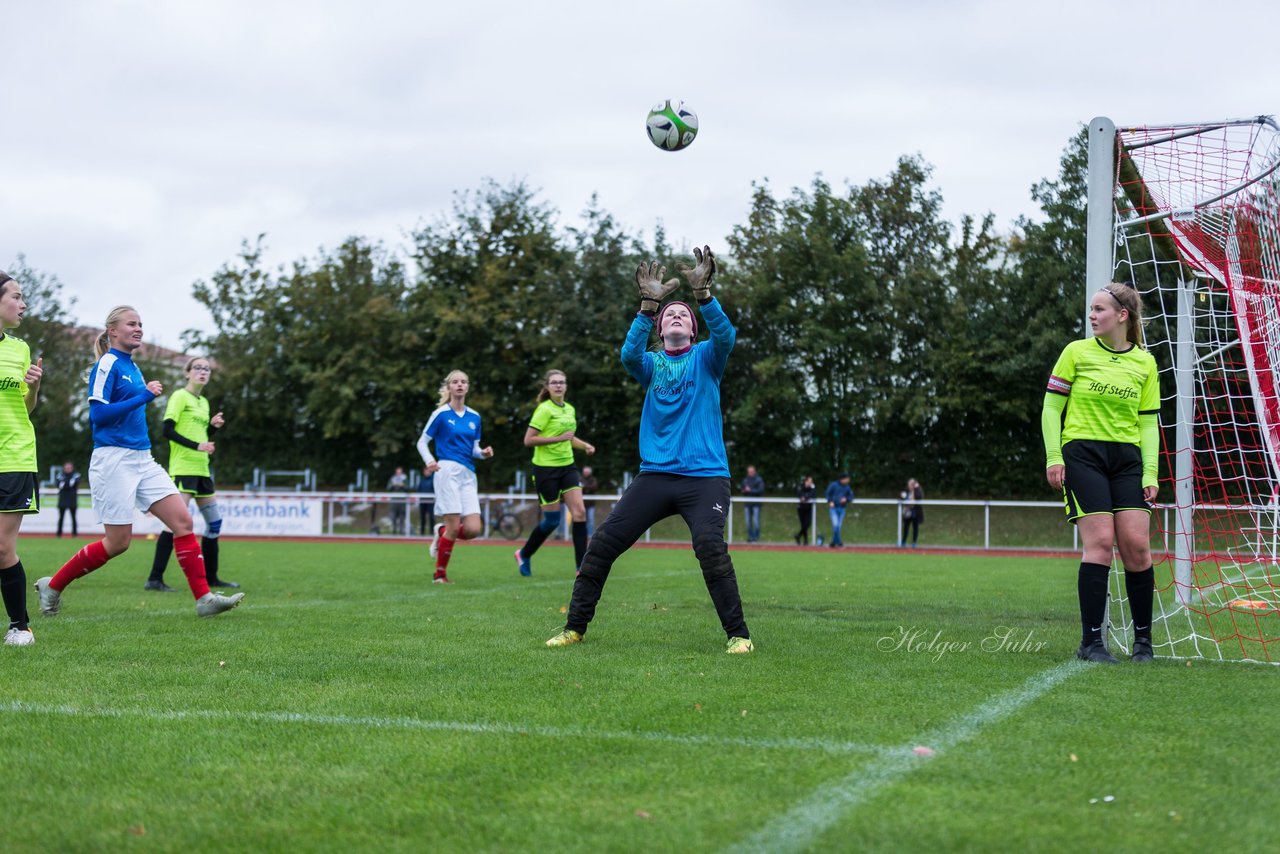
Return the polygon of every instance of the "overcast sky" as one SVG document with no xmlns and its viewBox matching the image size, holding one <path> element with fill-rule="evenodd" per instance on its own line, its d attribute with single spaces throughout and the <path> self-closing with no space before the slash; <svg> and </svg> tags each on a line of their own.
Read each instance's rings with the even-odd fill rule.
<svg viewBox="0 0 1280 854">
<path fill-rule="evenodd" d="M 661 220 L 672 242 L 718 245 L 747 215 L 752 182 L 767 179 L 778 197 L 822 174 L 836 188 L 888 174 L 900 155 L 918 153 L 932 165 L 948 219 L 993 212 L 1002 230 L 1035 211 L 1028 188 L 1055 174 L 1067 139 L 1096 114 L 1126 125 L 1280 113 L 1274 52 L 1280 6 L 1256 2 L 882 2 L 450 2 L 396 0 L 47 2 L 1 1 L 0 6 L 0 268 L 22 252 L 32 266 L 60 277 L 81 321 L 98 325 L 112 304 L 137 305 L 152 341 L 177 347 L 182 329 L 211 326 L 207 312 L 191 298 L 192 284 L 233 258 L 243 240 L 265 232 L 269 266 L 287 263 L 357 234 L 402 250 L 407 229 L 449 213 L 455 192 L 478 188 L 485 179 L 526 181 L 571 226 L 593 193 L 628 231 L 650 235 Z M 701 134 L 686 152 L 663 153 L 648 143 L 643 122 L 652 102 L 681 98 L 700 115 Z"/>
</svg>

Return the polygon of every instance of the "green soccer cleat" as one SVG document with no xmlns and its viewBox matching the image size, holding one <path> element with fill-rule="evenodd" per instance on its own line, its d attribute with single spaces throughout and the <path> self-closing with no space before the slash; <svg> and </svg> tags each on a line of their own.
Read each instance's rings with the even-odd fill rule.
<svg viewBox="0 0 1280 854">
<path fill-rule="evenodd" d="M 562 647 L 578 643 L 583 640 L 583 635 L 576 631 L 566 629 L 547 641 L 546 642 L 546 647 Z"/>
<path fill-rule="evenodd" d="M 744 654 L 751 653 L 755 647 L 749 638 L 737 637 L 733 637 L 728 639 L 726 651 L 727 654 Z"/>
</svg>

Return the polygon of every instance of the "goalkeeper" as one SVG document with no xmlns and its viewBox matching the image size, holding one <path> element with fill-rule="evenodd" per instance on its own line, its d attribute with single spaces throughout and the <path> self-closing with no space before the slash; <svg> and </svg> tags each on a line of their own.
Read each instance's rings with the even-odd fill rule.
<svg viewBox="0 0 1280 854">
<path fill-rule="evenodd" d="M 1150 506 L 1157 493 L 1159 387 L 1156 361 L 1142 346 L 1140 297 L 1133 287 L 1112 283 L 1092 296 L 1088 317 L 1095 336 L 1069 343 L 1053 368 L 1044 399 L 1042 425 L 1047 461 L 1046 476 L 1051 488 L 1063 491 L 1068 520 L 1077 525 L 1084 545 L 1078 576 L 1078 590 L 1083 638 L 1076 657 L 1089 662 L 1117 664 L 1102 638 L 1113 544 L 1118 545 L 1135 634 L 1131 661 L 1151 662 L 1154 576 L 1150 546 Z"/>
<path fill-rule="evenodd" d="M 663 282 L 666 267 L 641 264 L 635 275 L 642 303 L 620 352 L 623 365 L 645 390 L 640 426 L 640 472 L 591 539 L 576 578 L 565 629 L 546 643 L 551 648 L 580 642 L 592 618 L 612 565 L 645 531 L 663 519 L 678 513 L 688 525 L 707 588 L 727 637 L 727 653 L 749 653 L 754 650 L 744 618 L 734 568 L 723 536 L 731 492 L 720 405 L 720 383 L 737 333 L 710 289 L 717 264 L 709 248 L 694 249 L 695 267 L 676 264 L 690 284 L 711 338 L 696 344 L 697 324 L 692 308 L 681 300 L 660 304 L 680 284 L 676 278 Z M 662 349 L 646 351 L 650 333 L 656 326 Z"/>
</svg>

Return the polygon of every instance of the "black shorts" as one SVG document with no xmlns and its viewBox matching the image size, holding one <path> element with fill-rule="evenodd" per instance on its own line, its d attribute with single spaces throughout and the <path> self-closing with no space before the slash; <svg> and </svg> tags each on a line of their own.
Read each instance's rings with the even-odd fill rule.
<svg viewBox="0 0 1280 854">
<path fill-rule="evenodd" d="M 1073 440 L 1065 445 L 1062 450 L 1065 466 L 1064 505 L 1068 520 L 1074 523 L 1082 516 L 1113 513 L 1124 510 L 1142 510 L 1150 512 L 1150 508 L 1143 496 L 1141 451 L 1135 444 L 1086 440 Z"/>
<path fill-rule="evenodd" d="M 211 497 L 216 493 L 213 478 L 205 476 L 178 475 L 173 477 L 176 486 L 180 493 L 191 495 L 197 498 Z"/>
<path fill-rule="evenodd" d="M 0 512 L 11 513 L 39 513 L 39 493 L 36 473 L 11 472 L 9 473 L 0 473 Z"/>
<path fill-rule="evenodd" d="M 579 472 L 576 466 L 572 465 L 566 466 L 548 467 L 532 465 L 534 485 L 541 505 L 547 505 L 560 502 L 562 495 L 570 490 L 581 488 Z"/>
</svg>

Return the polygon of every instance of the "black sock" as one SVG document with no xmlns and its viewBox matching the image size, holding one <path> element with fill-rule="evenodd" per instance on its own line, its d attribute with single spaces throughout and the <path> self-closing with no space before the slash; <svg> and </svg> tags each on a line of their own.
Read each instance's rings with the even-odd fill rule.
<svg viewBox="0 0 1280 854">
<path fill-rule="evenodd" d="M 0 590 L 9 619 L 9 627 L 24 630 L 28 629 L 28 616 L 26 608 L 26 598 L 27 590 L 25 570 L 20 560 L 12 566 L 5 569 L 0 569 Z"/>
<path fill-rule="evenodd" d="M 571 531 L 574 549 L 575 569 L 580 566 L 588 544 L 587 526 L 585 520 L 580 522 L 576 521 L 572 522 L 571 527 Z"/>
<path fill-rule="evenodd" d="M 1153 610 L 1154 588 L 1154 568 L 1150 567 L 1142 572 L 1125 572 L 1125 580 L 1131 615 L 1133 620 L 1135 637 L 1150 640 Z"/>
<path fill-rule="evenodd" d="M 1108 581 L 1111 568 L 1106 565 L 1081 562 L 1078 575 L 1078 590 L 1082 628 L 1082 644 L 1086 645 L 1101 640 L 1103 623 L 1108 599 Z"/>
<path fill-rule="evenodd" d="M 521 557 L 527 560 L 533 556 L 549 535 L 550 532 L 543 530 L 540 526 L 534 528 L 529 537 L 526 543 L 520 550 Z"/>
<path fill-rule="evenodd" d="M 219 542 L 218 538 L 202 537 L 201 545 L 206 574 L 206 580 L 211 582 L 219 580 L 218 571 Z"/>
<path fill-rule="evenodd" d="M 163 575 L 173 551 L 173 536 L 172 532 L 165 530 L 158 536 L 149 581 L 159 582 L 163 580 Z"/>
</svg>

